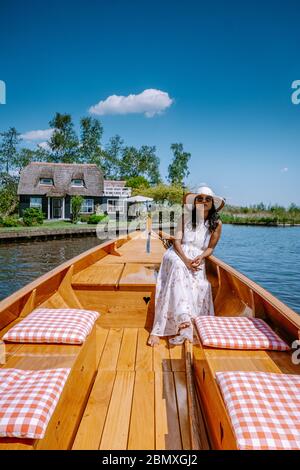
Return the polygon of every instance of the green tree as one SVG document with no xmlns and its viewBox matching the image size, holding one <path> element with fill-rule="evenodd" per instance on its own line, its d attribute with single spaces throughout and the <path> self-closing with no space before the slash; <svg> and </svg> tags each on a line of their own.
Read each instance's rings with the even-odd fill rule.
<svg viewBox="0 0 300 470">
<path fill-rule="evenodd" d="M 75 163 L 79 162 L 80 158 L 79 144 L 77 136 L 75 132 L 71 116 L 72 115 L 56 113 L 55 117 L 48 124 L 54 129 L 55 129 L 50 139 L 49 144 L 51 151 L 49 155 L 48 161 L 55 163 Z"/>
<path fill-rule="evenodd" d="M 132 177 L 136 177 L 144 173 L 141 169 L 141 165 L 140 156 L 138 151 L 135 147 L 131 146 L 125 146 L 122 152 L 122 157 L 120 163 L 120 177 L 123 179 L 128 179 Z"/>
<path fill-rule="evenodd" d="M 108 144 L 105 149 L 103 153 L 103 168 L 104 174 L 107 179 L 114 179 L 116 180 L 120 178 L 120 162 L 122 154 L 124 147 L 124 142 L 119 135 L 114 135 L 116 136 L 111 137 Z"/>
<path fill-rule="evenodd" d="M 0 135 L 2 138 L 2 142 L 0 146 L 0 165 L 1 169 L 6 171 L 6 173 L 13 169 L 16 165 L 18 154 L 17 146 L 21 141 L 20 135 L 14 127 L 10 127 L 7 131 L 0 133 Z"/>
<path fill-rule="evenodd" d="M 120 174 L 121 178 L 126 179 L 139 176 L 143 176 L 153 183 L 157 183 L 160 181 L 159 166 L 159 159 L 156 155 L 156 148 L 148 146 L 142 146 L 139 150 L 132 146 L 128 147 L 129 146 L 123 148 L 122 157 L 120 163 Z"/>
<path fill-rule="evenodd" d="M 81 136 L 80 161 L 83 163 L 95 163 L 102 169 L 103 162 L 102 161 L 101 140 L 103 133 L 103 127 L 100 121 L 96 119 L 89 117 L 85 117 L 80 120 L 81 132 Z"/>
<path fill-rule="evenodd" d="M 137 177 L 132 177 L 126 180 L 126 186 L 135 189 L 140 189 L 149 188 L 150 185 L 148 181 L 145 177 L 141 176 L 135 176 Z"/>
<path fill-rule="evenodd" d="M 142 188 L 134 189 L 133 194 L 136 195 L 141 194 L 147 197 L 153 198 L 155 202 L 160 203 L 164 203 L 166 200 L 170 205 L 177 204 L 182 204 L 183 196 L 183 191 L 181 187 L 177 185 L 169 185 L 161 183 L 157 185 L 147 188 Z M 188 193 L 188 189 L 186 187 L 187 191 Z"/>
<path fill-rule="evenodd" d="M 18 204 L 18 194 L 17 196 L 18 179 L 16 176 L 12 176 L 7 173 L 0 173 L 0 214 L 3 218 L 13 213 L 16 211 Z"/>
<path fill-rule="evenodd" d="M 18 155 L 16 161 L 16 169 L 18 170 L 19 174 L 21 170 L 31 162 L 34 161 L 42 161 L 39 159 L 39 155 L 38 151 L 29 149 L 27 148 L 21 148 L 21 149 L 18 153 Z"/>
<path fill-rule="evenodd" d="M 183 151 L 183 144 L 179 143 L 175 143 L 170 146 L 173 153 L 173 159 L 171 163 L 168 168 L 168 179 L 171 184 L 182 185 L 184 180 L 190 173 L 188 169 L 188 163 L 192 154 Z"/>
<path fill-rule="evenodd" d="M 149 146 L 143 145 L 139 151 L 141 160 L 144 170 L 144 176 L 146 176 L 151 183 L 156 184 L 160 183 L 161 181 L 159 167 L 160 162 L 159 158 L 156 154 L 156 146 Z"/>
<path fill-rule="evenodd" d="M 82 196 L 76 195 L 78 196 L 72 196 L 71 199 L 72 220 L 73 223 L 77 223 L 79 219 L 80 212 L 83 201 L 84 203 L 84 199 Z"/>
</svg>

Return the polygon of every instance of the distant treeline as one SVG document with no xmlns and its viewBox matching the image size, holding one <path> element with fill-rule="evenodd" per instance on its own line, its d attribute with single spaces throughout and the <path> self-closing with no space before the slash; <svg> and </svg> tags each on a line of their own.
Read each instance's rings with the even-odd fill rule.
<svg viewBox="0 0 300 470">
<path fill-rule="evenodd" d="M 78 163 L 97 164 L 107 179 L 120 180 L 125 180 L 136 177 L 142 177 L 151 185 L 162 182 L 159 165 L 160 161 L 155 146 L 143 145 L 139 148 L 132 146 L 125 145 L 123 139 L 118 135 L 111 137 L 106 146 L 102 144 L 103 126 L 99 120 L 91 117 L 81 117 L 80 122 L 80 128 L 79 135 L 76 133 L 71 115 L 56 113 L 54 117 L 49 123 L 50 131 L 36 131 L 41 135 L 45 134 L 50 136 L 48 140 L 37 144 L 35 149 L 22 146 L 24 140 L 21 134 L 13 127 L 0 133 L 0 171 L 10 174 L 20 172 L 22 168 L 32 161 L 59 163 Z M 179 143 L 171 143 L 170 147 L 172 159 L 169 166 L 167 179 L 170 184 L 181 184 L 189 174 L 188 165 L 191 154 L 184 151 L 183 144 Z M 28 136 L 32 135 L 35 131 L 31 131 Z"/>
<path fill-rule="evenodd" d="M 258 224 L 269 225 L 288 224 L 292 225 L 296 224 L 300 224 L 300 207 L 293 203 L 290 204 L 288 208 L 286 208 L 277 204 L 273 205 L 265 205 L 262 201 L 260 204 L 247 206 L 236 206 L 226 205 L 221 215 L 223 223 L 244 224 Z"/>
</svg>

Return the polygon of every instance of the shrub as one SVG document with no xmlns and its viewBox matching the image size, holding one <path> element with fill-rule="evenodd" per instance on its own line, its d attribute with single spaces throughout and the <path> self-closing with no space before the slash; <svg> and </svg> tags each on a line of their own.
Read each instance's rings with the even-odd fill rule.
<svg viewBox="0 0 300 470">
<path fill-rule="evenodd" d="M 109 218 L 106 214 L 98 215 L 94 214 L 90 216 L 88 220 L 88 224 L 99 224 L 97 223 L 101 222 L 103 223 L 108 222 Z"/>
<path fill-rule="evenodd" d="M 23 221 L 26 226 L 30 226 L 39 225 L 43 224 L 44 215 L 41 210 L 42 209 L 34 208 L 28 208 L 24 210 L 23 215 Z"/>
<path fill-rule="evenodd" d="M 80 217 L 80 221 L 83 222 L 87 223 L 90 217 L 90 215 L 86 215 L 88 214 L 84 215 L 81 215 Z"/>
<path fill-rule="evenodd" d="M 76 224 L 78 222 L 80 213 L 81 207 L 84 201 L 84 198 L 81 196 L 73 196 L 71 199 L 71 204 L 72 218 L 72 222 Z"/>
<path fill-rule="evenodd" d="M 7 227 L 16 227 L 22 225 L 18 218 L 12 216 L 8 216 L 3 218 L 2 218 L 0 222 L 2 226 Z"/>
</svg>

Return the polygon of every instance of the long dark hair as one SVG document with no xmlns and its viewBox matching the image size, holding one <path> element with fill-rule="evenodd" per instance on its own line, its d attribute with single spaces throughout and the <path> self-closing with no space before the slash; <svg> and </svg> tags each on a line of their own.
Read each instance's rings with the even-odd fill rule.
<svg viewBox="0 0 300 470">
<path fill-rule="evenodd" d="M 220 218 L 220 216 L 215 207 L 214 202 L 212 199 L 212 206 L 210 210 L 209 211 L 207 220 L 209 225 L 209 229 L 211 233 L 215 231 L 218 225 L 218 222 Z M 195 202 L 196 198 L 195 198 L 192 211 L 192 227 L 194 231 L 196 228 L 197 223 L 196 206 Z"/>
</svg>

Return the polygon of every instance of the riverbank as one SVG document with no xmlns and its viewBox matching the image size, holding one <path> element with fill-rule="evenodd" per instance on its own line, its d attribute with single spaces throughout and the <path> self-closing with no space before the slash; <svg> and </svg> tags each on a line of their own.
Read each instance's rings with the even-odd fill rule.
<svg viewBox="0 0 300 470">
<path fill-rule="evenodd" d="M 6 243 L 22 241 L 37 241 L 89 236 L 97 236 L 97 225 L 92 225 L 85 223 L 77 224 L 73 224 L 69 222 L 61 221 L 59 222 L 48 222 L 38 226 L 29 227 L 19 226 L 21 227 L 0 228 L 0 243 Z M 241 219 L 243 220 L 223 221 L 224 224 L 233 225 L 272 227 L 295 227 L 300 226 L 300 224 L 282 223 L 264 223 L 257 219 L 250 222 L 246 219 Z M 100 225 L 105 239 L 116 237 L 116 230 L 115 223 L 112 222 L 107 225 Z M 118 232 L 120 235 L 136 229 L 136 227 L 133 227 L 128 230 L 128 226 L 126 222 L 120 221 Z M 153 223 L 152 228 L 157 230 L 161 228 L 165 229 L 169 228 L 173 229 L 175 225 L 164 224 L 160 227 L 158 223 Z M 146 229 L 146 224 L 142 223 L 139 228 L 142 230 Z"/>
<path fill-rule="evenodd" d="M 97 236 L 103 239 L 112 239 L 119 235 L 133 231 L 137 229 L 144 230 L 146 229 L 146 222 L 129 226 L 126 222 L 121 221 L 117 230 L 114 222 L 107 224 L 100 224 L 100 231 L 97 225 L 91 225 L 86 223 L 76 224 L 61 221 L 63 222 L 48 222 L 40 226 L 28 227 L 23 227 L 0 228 L 0 244 L 22 241 L 42 241 L 67 238 Z M 159 224 L 153 224 L 152 228 L 157 230 L 162 229 L 174 228 L 174 224 L 162 224 L 160 227 Z"/>
</svg>

